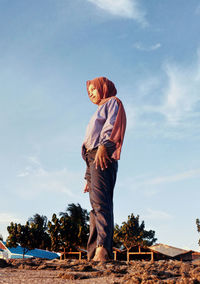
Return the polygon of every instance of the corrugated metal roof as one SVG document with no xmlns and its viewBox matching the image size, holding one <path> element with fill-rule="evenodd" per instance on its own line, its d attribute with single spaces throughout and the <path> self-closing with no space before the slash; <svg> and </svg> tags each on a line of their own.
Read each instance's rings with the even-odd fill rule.
<svg viewBox="0 0 200 284">
<path fill-rule="evenodd" d="M 148 247 L 153 251 L 158 252 L 171 257 L 174 257 L 188 252 L 188 250 L 186 250 L 182 249 L 167 245 L 163 244 L 158 244 Z"/>
<path fill-rule="evenodd" d="M 49 259 L 53 259 L 58 258 L 58 254 L 53 252 L 48 251 L 39 249 L 33 249 L 35 250 L 31 250 L 26 254 L 29 255 L 30 255 L 34 257 L 45 258 Z"/>
<path fill-rule="evenodd" d="M 32 249 L 34 250 L 30 250 L 24 255 L 28 256 L 37 257 L 39 258 L 54 259 L 59 257 L 57 253 L 52 252 L 44 250 L 38 249 Z M 12 254 L 16 255 L 16 254 L 20 256 L 21 255 L 23 255 L 23 248 L 20 246 L 15 247 L 17 248 L 11 247 L 13 248 L 8 248 L 7 246 L 7 248 L 10 252 Z M 3 242 L 4 245 L 6 245 L 6 242 Z"/>
</svg>

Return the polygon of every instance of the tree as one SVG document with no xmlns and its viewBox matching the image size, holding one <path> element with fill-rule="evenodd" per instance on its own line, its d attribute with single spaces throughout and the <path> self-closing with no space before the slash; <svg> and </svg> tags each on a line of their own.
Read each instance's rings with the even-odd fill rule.
<svg viewBox="0 0 200 284">
<path fill-rule="evenodd" d="M 70 217 L 66 215 L 64 218 L 64 216 L 60 218 L 60 233 L 62 245 L 62 249 L 65 249 L 69 250 L 72 248 L 77 245 L 77 236 L 76 227 L 74 223 L 72 221 Z"/>
<path fill-rule="evenodd" d="M 47 232 L 47 217 L 42 215 L 36 214 L 34 216 L 27 221 L 25 225 L 23 225 L 11 222 L 10 226 L 7 227 L 7 228 L 9 235 L 7 239 L 6 244 L 8 247 L 17 247 L 19 244 L 23 249 L 23 257 L 28 251 L 29 250 L 36 248 L 45 249 L 49 249 L 51 246 L 51 240 L 49 235 Z"/>
<path fill-rule="evenodd" d="M 200 220 L 198 219 L 196 219 L 197 230 L 200 234 Z M 200 245 L 200 240 L 199 238 L 198 244 Z"/>
<path fill-rule="evenodd" d="M 60 212 L 60 220 L 55 213 L 54 215 L 53 213 L 52 220 L 48 222 L 48 233 L 50 234 L 51 242 L 51 249 L 57 251 L 65 249 L 69 250 L 76 246 L 86 247 L 89 231 L 89 227 L 88 223 L 89 219 L 89 213 L 78 204 L 76 205 L 72 203 L 67 206 L 66 212 Z"/>
<path fill-rule="evenodd" d="M 56 214 L 53 214 L 52 219 L 53 220 L 48 222 L 48 231 L 50 235 L 51 241 L 51 249 L 55 251 L 66 249 L 68 250 L 77 244 L 77 240 L 75 231 L 75 227 L 71 220 L 70 216 L 67 215 L 63 216 L 59 219 Z"/>
<path fill-rule="evenodd" d="M 119 225 L 117 224 L 115 224 L 113 235 L 113 246 L 117 248 L 121 248 L 122 244 L 121 240 L 120 239 L 120 231 L 121 229 Z"/>
<path fill-rule="evenodd" d="M 50 236 L 47 231 L 47 223 L 48 221 L 46 216 L 35 214 L 33 217 L 29 218 L 29 223 L 32 230 L 32 234 L 35 241 L 35 247 L 41 249 L 50 249 L 51 245 L 51 240 Z"/>
<path fill-rule="evenodd" d="M 62 245 L 60 230 L 60 220 L 58 219 L 56 214 L 54 213 L 52 216 L 52 221 L 49 221 L 48 224 L 48 233 L 50 234 L 51 242 L 51 250 L 55 251 L 59 251 L 61 249 Z"/>
<path fill-rule="evenodd" d="M 147 231 L 146 229 L 145 231 L 145 224 L 143 220 L 141 224 L 139 224 L 139 214 L 135 217 L 132 213 L 128 218 L 127 222 L 123 222 L 121 227 L 120 228 L 117 224 L 115 227 L 114 234 L 114 243 L 118 246 L 123 245 L 128 251 L 133 247 L 137 245 L 146 246 L 151 246 L 157 239 L 153 236 L 155 236 L 155 231 L 151 230 Z"/>
<path fill-rule="evenodd" d="M 73 202 L 72 204 L 69 204 L 66 210 L 66 212 L 60 212 L 60 215 L 68 220 L 68 226 L 70 226 L 72 230 L 73 234 L 73 236 L 71 242 L 75 244 L 73 245 L 77 245 L 85 247 L 86 246 L 89 233 L 89 223 L 88 225 L 89 218 L 89 214 L 86 209 L 84 209 L 80 206 L 79 202 L 76 206 Z M 70 218 L 70 222 L 69 220 Z"/>
<path fill-rule="evenodd" d="M 11 247 L 17 247 L 19 244 L 23 249 L 23 259 L 24 257 L 24 256 L 28 251 L 35 248 L 35 241 L 33 237 L 33 231 L 31 227 L 29 226 L 29 222 L 28 222 L 24 225 L 19 224 L 11 222 L 10 226 L 7 227 L 7 228 L 9 235 L 6 241 L 6 246 Z"/>
<path fill-rule="evenodd" d="M 58 251 L 64 248 L 70 249 L 75 246 L 80 246 L 85 247 L 87 242 L 89 231 L 89 227 L 88 223 L 89 219 L 89 214 L 86 210 L 81 208 L 80 204 L 75 205 L 73 203 L 68 205 L 66 212 L 60 212 L 60 218 L 58 218 L 56 214 L 52 214 L 52 220 L 48 222 L 47 217 L 42 215 L 36 214 L 27 221 L 26 225 L 17 224 L 12 222 L 7 228 L 9 235 L 7 239 L 7 247 L 16 247 L 20 244 L 23 249 L 23 255 L 30 249 L 38 248 L 43 249 L 51 249 L 55 251 Z"/>
</svg>

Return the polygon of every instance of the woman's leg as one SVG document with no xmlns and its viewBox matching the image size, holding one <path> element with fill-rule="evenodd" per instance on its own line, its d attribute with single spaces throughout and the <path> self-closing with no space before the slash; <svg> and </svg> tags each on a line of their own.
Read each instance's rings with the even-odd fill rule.
<svg viewBox="0 0 200 284">
<path fill-rule="evenodd" d="M 90 215 L 90 236 L 88 242 L 88 255 L 90 258 L 94 255 L 96 247 L 103 246 L 107 251 L 111 258 L 112 252 L 113 230 L 114 225 L 113 216 L 113 192 L 115 184 L 118 165 L 114 159 L 113 162 L 108 164 L 108 168 L 102 171 L 99 166 L 96 170 L 94 163 L 90 162 L 90 172 L 91 175 L 90 190 L 89 192 L 91 205 L 93 209 Z M 94 159 L 90 157 L 90 161 Z"/>
<path fill-rule="evenodd" d="M 90 229 L 88 241 L 87 246 L 87 256 L 88 260 L 94 259 L 93 258 L 95 254 L 97 243 L 97 231 L 96 226 L 95 215 L 94 210 L 91 210 L 90 213 Z M 92 154 L 92 153 L 86 155 L 86 160 L 87 166 L 85 176 L 89 189 L 91 190 L 91 180 L 90 165 L 94 160 L 94 156 L 96 152 L 95 150 L 95 153 Z"/>
<path fill-rule="evenodd" d="M 96 249 L 97 243 L 97 231 L 96 226 L 95 215 L 94 210 L 91 210 L 90 213 L 90 232 L 88 241 L 87 246 L 87 254 L 88 260 L 90 260 L 94 257 Z"/>
</svg>

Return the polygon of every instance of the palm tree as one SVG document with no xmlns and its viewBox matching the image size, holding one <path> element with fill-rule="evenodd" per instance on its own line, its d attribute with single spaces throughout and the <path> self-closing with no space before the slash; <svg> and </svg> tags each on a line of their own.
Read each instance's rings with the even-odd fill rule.
<svg viewBox="0 0 200 284">
<path fill-rule="evenodd" d="M 72 226 L 73 234 L 76 245 L 79 245 L 85 247 L 87 242 L 89 231 L 89 227 L 88 223 L 89 219 L 89 214 L 86 209 L 83 209 L 79 203 L 76 206 L 74 203 L 70 203 L 72 204 L 69 204 L 66 210 L 66 212 L 61 212 L 58 214 L 64 218 L 69 219 L 70 219 Z"/>
<path fill-rule="evenodd" d="M 32 228 L 32 236 L 35 240 L 36 244 L 36 248 L 45 249 L 50 249 L 51 245 L 51 241 L 50 236 L 47 232 L 47 227 L 48 220 L 46 216 L 35 214 L 33 217 L 29 218 L 30 227 Z"/>
</svg>

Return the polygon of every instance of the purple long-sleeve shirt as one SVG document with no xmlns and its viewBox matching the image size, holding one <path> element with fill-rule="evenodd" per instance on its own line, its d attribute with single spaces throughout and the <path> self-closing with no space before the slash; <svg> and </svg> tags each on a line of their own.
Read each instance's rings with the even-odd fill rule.
<svg viewBox="0 0 200 284">
<path fill-rule="evenodd" d="M 103 145 L 112 146 L 110 143 L 109 139 L 116 119 L 118 111 L 118 104 L 114 97 L 110 99 L 105 104 L 98 106 L 97 110 L 96 111 L 92 117 L 87 127 L 86 132 L 85 138 L 83 143 L 87 150 L 90 150 L 95 148 L 103 144 Z"/>
</svg>

